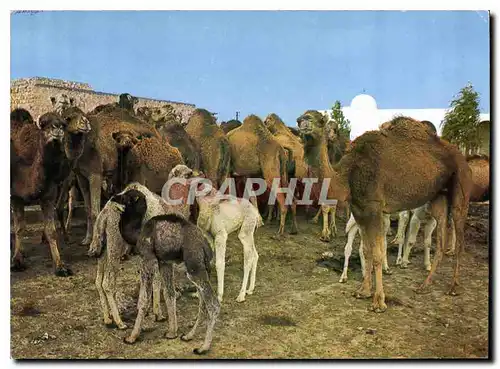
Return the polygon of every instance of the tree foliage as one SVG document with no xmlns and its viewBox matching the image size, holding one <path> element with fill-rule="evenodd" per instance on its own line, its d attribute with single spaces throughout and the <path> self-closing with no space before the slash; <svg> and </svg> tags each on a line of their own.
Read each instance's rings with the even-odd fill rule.
<svg viewBox="0 0 500 369">
<path fill-rule="evenodd" d="M 335 130 L 339 136 L 342 136 L 348 139 L 350 136 L 351 127 L 350 122 L 343 114 L 341 103 L 338 99 L 332 106 L 330 116 L 334 124 L 336 125 Z"/>
<path fill-rule="evenodd" d="M 452 143 L 458 146 L 468 154 L 476 150 L 480 145 L 480 139 L 479 130 L 480 122 L 479 95 L 474 89 L 470 82 L 465 86 L 454 97 L 450 104 L 450 108 L 447 112 L 441 125 L 442 129 L 442 137 Z"/>
</svg>

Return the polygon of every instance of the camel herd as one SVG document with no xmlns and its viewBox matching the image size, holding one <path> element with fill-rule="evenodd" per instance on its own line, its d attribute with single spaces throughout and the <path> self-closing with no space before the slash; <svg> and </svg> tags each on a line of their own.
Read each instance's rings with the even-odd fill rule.
<svg viewBox="0 0 500 369">
<path fill-rule="evenodd" d="M 132 252 L 141 256 L 141 290 L 138 303 L 138 314 L 132 333 L 124 342 L 134 343 L 140 333 L 142 322 L 152 296 L 154 314 L 157 320 L 164 320 L 160 305 L 162 293 L 166 301 L 169 325 L 166 338 L 177 338 L 176 297 L 173 265 L 178 263 L 197 288 L 200 306 L 195 325 L 182 339 L 192 340 L 202 312 L 207 312 L 207 330 L 204 343 L 195 353 L 208 352 L 223 296 L 226 241 L 229 234 L 237 232 L 244 251 L 243 282 L 237 301 L 254 292 L 258 256 L 253 233 L 263 222 L 260 212 L 267 212 L 267 221 L 272 220 L 276 206 L 267 199 L 275 196 L 279 226 L 275 237 L 277 244 L 285 231 L 287 215 L 291 218 L 290 234 L 299 233 L 296 216 L 299 208 L 320 207 L 315 220 L 322 216 L 321 240 L 328 242 L 338 233 L 335 220 L 337 208 L 351 214 L 346 230 L 348 238 L 341 282 L 346 282 L 349 259 L 355 235 L 360 232 L 363 282 L 355 294 L 357 298 L 373 297 L 371 309 L 376 312 L 386 311 L 382 274 L 390 272 L 387 260 L 387 233 L 391 215 L 399 216 L 398 233 L 395 240 L 399 245 L 397 264 L 405 268 L 421 222 L 425 222 L 425 267 L 430 271 L 419 291 L 426 291 L 449 242 L 453 241 L 448 253 L 455 255 L 455 265 L 450 294 L 458 293 L 460 257 L 464 246 L 464 227 L 470 201 L 487 201 L 489 193 L 489 158 L 478 155 L 466 158 L 457 147 L 440 138 L 432 124 L 407 117 L 396 117 L 350 142 L 341 136 L 326 116 L 311 109 L 297 118 L 297 128 L 289 127 L 275 114 L 269 114 L 264 120 L 253 114 L 241 122 L 234 120 L 218 125 L 214 115 L 205 109 L 196 109 L 185 123 L 169 104 L 159 108 L 133 107 L 138 100 L 129 94 L 121 94 L 118 103 L 100 105 L 88 113 L 76 106 L 73 99 L 64 94 L 50 98 L 54 109 L 34 119 L 26 109 L 17 108 L 11 112 L 11 204 L 14 226 L 12 269 L 18 271 L 25 268 L 22 240 L 26 226 L 24 206 L 39 204 L 43 212 L 45 242 L 49 245 L 57 277 L 73 274 L 59 255 L 59 247 L 71 231 L 71 219 L 75 198 L 81 194 L 86 210 L 86 235 L 80 244 L 89 246 L 89 255 L 98 259 L 96 284 L 105 324 L 126 330 L 115 302 L 117 269 L 121 259 Z M 192 185 L 200 178 L 211 181 L 211 189 L 191 204 L 186 201 Z M 261 178 L 265 184 L 262 195 L 242 198 L 248 178 Z M 217 274 L 217 294 L 212 289 L 208 279 L 213 258 Z M 429 250 L 433 229 L 437 229 L 436 252 L 431 264 Z M 227 195 L 222 189 L 229 178 L 234 180 L 237 195 Z M 275 191 L 275 185 L 285 188 L 294 182 L 290 200 L 286 191 Z M 182 182 L 166 189 L 166 183 L 176 178 Z M 182 200 L 179 206 L 170 204 L 171 197 Z M 372 273 L 375 277 L 375 290 L 372 294 Z M 306 193 L 310 202 L 302 206 Z"/>
</svg>

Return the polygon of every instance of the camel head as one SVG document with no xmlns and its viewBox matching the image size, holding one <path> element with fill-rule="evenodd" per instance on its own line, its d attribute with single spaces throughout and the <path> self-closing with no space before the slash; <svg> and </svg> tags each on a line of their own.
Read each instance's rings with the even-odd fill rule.
<svg viewBox="0 0 500 369">
<path fill-rule="evenodd" d="M 75 102 L 74 98 L 70 98 L 65 94 L 58 94 L 58 95 L 50 97 L 50 100 L 54 109 L 58 114 L 62 114 L 62 112 L 66 109 L 70 107 L 75 106 Z"/>
<path fill-rule="evenodd" d="M 271 133 L 276 134 L 280 128 L 285 127 L 284 123 L 278 115 L 274 113 L 271 113 L 266 117 L 264 121 L 264 125 L 268 128 Z"/>
<path fill-rule="evenodd" d="M 151 118 L 152 116 L 152 110 L 151 108 L 146 106 L 142 106 L 142 107 L 137 108 L 136 114 L 147 119 Z"/>
<path fill-rule="evenodd" d="M 61 113 L 61 117 L 66 121 L 67 127 L 67 132 L 71 134 L 79 134 L 77 133 L 86 134 L 91 131 L 91 127 L 90 123 L 88 119 L 81 109 L 77 107 L 72 106 L 72 107 L 67 108 Z"/>
<path fill-rule="evenodd" d="M 163 126 L 174 124 L 182 125 L 182 118 L 181 114 L 177 113 L 172 105 L 168 104 L 164 105 L 151 110 L 151 118 L 154 122 L 157 129 Z"/>
<path fill-rule="evenodd" d="M 203 172 L 194 171 L 190 168 L 187 166 L 183 164 L 178 164 L 173 168 L 169 174 L 168 179 L 175 178 L 182 178 L 187 179 L 195 177 L 203 176 Z"/>
<path fill-rule="evenodd" d="M 119 107 L 128 110 L 133 111 L 134 106 L 138 101 L 138 99 L 128 93 L 124 93 L 119 96 L 119 101 L 118 103 Z"/>
<path fill-rule="evenodd" d="M 138 137 L 133 133 L 129 131 L 120 131 L 118 132 L 113 132 L 112 136 L 116 143 L 116 147 L 119 149 L 127 149 L 131 148 L 136 145 L 139 141 Z"/>
<path fill-rule="evenodd" d="M 297 123 L 299 128 L 299 131 L 304 139 L 307 140 L 319 141 L 325 136 L 326 130 L 328 123 L 328 118 L 319 112 L 314 110 L 308 110 L 297 119 Z"/>
<path fill-rule="evenodd" d="M 62 142 L 63 140 L 67 125 L 66 121 L 62 117 L 57 114 L 53 112 L 49 112 L 42 115 L 38 118 L 36 122 L 36 126 L 43 132 L 43 136 L 45 140 L 45 143 L 54 142 Z"/>
</svg>

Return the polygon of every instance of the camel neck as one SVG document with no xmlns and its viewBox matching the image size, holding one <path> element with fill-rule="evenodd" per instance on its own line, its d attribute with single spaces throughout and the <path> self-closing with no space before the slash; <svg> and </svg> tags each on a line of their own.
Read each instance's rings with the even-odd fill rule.
<svg viewBox="0 0 500 369">
<path fill-rule="evenodd" d="M 330 177 L 333 173 L 333 168 L 329 160 L 328 153 L 328 149 L 326 143 L 326 141 L 323 136 L 320 140 L 314 140 L 307 138 L 305 140 L 304 151 L 304 155 L 307 163 L 309 167 L 310 172 L 312 176 L 322 179 L 326 177 Z"/>
</svg>

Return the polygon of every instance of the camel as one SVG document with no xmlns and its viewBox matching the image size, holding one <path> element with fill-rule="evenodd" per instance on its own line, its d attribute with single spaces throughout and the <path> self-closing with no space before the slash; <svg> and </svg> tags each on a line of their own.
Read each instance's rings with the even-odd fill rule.
<svg viewBox="0 0 500 369">
<path fill-rule="evenodd" d="M 331 164 L 328 151 L 327 142 L 330 132 L 327 117 L 316 111 L 307 111 L 304 115 L 309 114 L 313 114 L 317 123 L 311 131 L 300 126 L 302 120 L 302 116 L 297 120 L 303 136 L 304 148 L 304 157 L 309 169 L 308 177 L 316 179 L 318 181 L 312 185 L 311 197 L 316 200 L 319 200 L 322 187 L 324 181 L 330 179 L 327 195 L 327 200 L 337 200 L 336 204 L 320 204 L 323 217 L 323 226 L 320 240 L 327 242 L 331 241 L 332 234 L 336 234 L 336 228 L 335 215 L 337 206 L 340 202 L 341 207 L 347 207 L 345 200 L 341 197 L 334 197 L 340 190 L 334 178 L 335 170 Z"/>
<path fill-rule="evenodd" d="M 200 153 L 201 159 L 201 169 L 214 186 L 220 187 L 227 177 L 229 173 L 230 161 L 231 155 L 228 140 L 220 127 L 216 123 L 215 117 L 211 113 L 204 109 L 196 109 L 191 115 L 185 128 L 186 131 Z"/>
<path fill-rule="evenodd" d="M 96 218 L 101 209 L 101 196 L 104 183 L 111 183 L 116 185 L 104 187 L 111 189 L 119 187 L 118 172 L 120 165 L 120 155 L 113 134 L 123 131 L 131 131 L 140 139 L 152 137 L 160 137 L 159 133 L 127 110 L 109 103 L 106 108 L 86 115 L 91 125 L 91 129 L 82 154 L 78 161 L 76 172 L 77 181 L 83 195 L 87 216 L 87 229 L 85 237 L 81 242 L 82 245 L 89 245 L 92 239 L 93 226 Z M 114 194 L 110 191 L 106 194 L 108 198 Z"/>
<path fill-rule="evenodd" d="M 287 155 L 288 163 L 287 173 L 290 178 L 296 178 L 300 181 L 304 178 L 308 176 L 308 167 L 304 158 L 304 150 L 302 141 L 299 137 L 295 136 L 278 115 L 271 113 L 265 118 L 264 123 L 265 125 L 284 149 Z M 268 216 L 268 221 L 271 221 L 273 212 L 271 207 Z M 296 192 L 297 196 L 300 195 L 297 187 Z"/>
<path fill-rule="evenodd" d="M 472 176 L 473 186 L 471 191 L 470 200 L 472 202 L 480 202 L 489 200 L 490 172 L 490 168 L 489 157 L 484 155 L 475 155 L 467 157 L 467 162 L 472 172 Z"/>
<path fill-rule="evenodd" d="M 460 255 L 464 245 L 464 225 L 468 210 L 470 189 L 472 185 L 471 172 L 464 157 L 457 147 L 438 137 L 427 125 L 408 117 L 397 117 L 381 125 L 380 131 L 369 131 L 360 136 L 353 142 L 351 151 L 343 157 L 331 172 L 331 180 L 328 192 L 328 198 L 335 198 L 341 201 L 349 201 L 352 213 L 361 231 L 366 259 L 364 280 L 361 286 L 355 294 L 356 298 L 367 298 L 371 296 L 372 278 L 372 268 L 375 272 L 375 289 L 371 310 L 377 312 L 384 312 L 386 308 L 382 277 L 384 235 L 383 216 L 388 214 L 419 207 L 429 201 L 438 202 L 447 201 L 447 212 L 444 220 L 438 216 L 438 233 L 446 237 L 446 217 L 450 216 L 454 223 L 456 232 L 457 248 L 454 272 L 450 294 L 456 294 L 459 283 L 459 271 Z M 296 120 L 306 142 L 320 140 L 323 135 L 325 121 L 321 113 L 309 109 Z M 435 267 L 434 262 L 431 271 L 418 291 L 424 292 L 430 284 Z M 306 158 L 308 149 L 306 145 Z"/>
<path fill-rule="evenodd" d="M 24 120 L 20 122 L 15 120 L 11 120 L 11 151 L 14 155 L 11 159 L 11 165 L 15 164 L 16 168 L 11 168 L 11 208 L 13 212 L 15 239 L 15 248 L 12 263 L 12 270 L 21 270 L 25 268 L 22 244 L 23 237 L 26 225 L 24 210 L 25 205 L 40 204 L 43 213 L 44 233 L 50 248 L 56 276 L 66 277 L 72 274 L 71 270 L 64 265 L 59 253 L 59 241 L 54 218 L 59 185 L 64 179 L 67 174 L 64 147 L 63 145 L 66 123 L 57 113 L 45 113 L 36 120 L 36 124 L 25 124 Z M 18 114 L 10 114 L 15 118 L 19 116 Z"/>
<path fill-rule="evenodd" d="M 150 109 L 150 113 L 143 110 L 140 111 L 145 117 L 149 116 L 149 120 L 163 137 L 166 138 L 170 145 L 178 149 L 179 150 L 186 165 L 194 170 L 199 171 L 200 169 L 201 159 L 200 154 L 196 147 L 196 145 L 185 130 L 182 124 L 182 118 L 181 114 L 176 113 L 174 109 L 171 105 L 167 104 L 159 108 Z"/>
<path fill-rule="evenodd" d="M 233 175 L 247 177 L 260 177 L 264 178 L 268 190 L 272 190 L 275 179 L 278 180 L 280 187 L 288 187 L 288 181 L 287 174 L 288 164 L 287 155 L 285 150 L 267 128 L 259 117 L 255 115 L 250 115 L 244 119 L 241 126 L 229 132 L 227 136 L 230 144 Z M 280 224 L 277 236 L 283 235 L 284 231 L 287 209 L 285 202 L 285 194 L 279 191 L 276 195 L 280 210 Z M 295 202 L 291 208 L 292 212 L 292 225 L 291 234 L 297 234 L 296 211 Z"/>
</svg>

